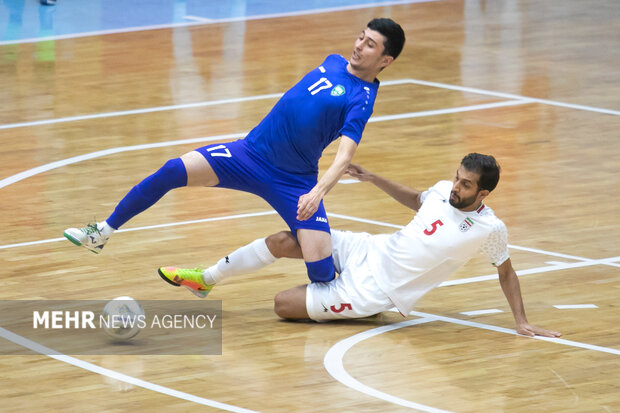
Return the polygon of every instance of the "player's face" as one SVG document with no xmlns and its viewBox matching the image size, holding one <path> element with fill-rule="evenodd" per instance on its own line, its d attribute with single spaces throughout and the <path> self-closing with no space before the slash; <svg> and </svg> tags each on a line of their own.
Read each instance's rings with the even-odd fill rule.
<svg viewBox="0 0 620 413">
<path fill-rule="evenodd" d="M 382 34 L 376 31 L 366 28 L 358 37 L 355 42 L 355 46 L 351 56 L 350 63 L 353 68 L 358 71 L 365 71 L 378 72 L 388 65 L 394 60 L 393 57 L 383 54 L 385 50 L 384 43 L 386 39 Z"/>
<path fill-rule="evenodd" d="M 485 190 L 480 190 L 478 186 L 479 174 L 468 170 L 461 165 L 457 171 L 449 201 L 452 206 L 458 209 L 466 211 L 473 211 L 478 207 L 484 198 L 488 195 L 489 191 Z"/>
</svg>

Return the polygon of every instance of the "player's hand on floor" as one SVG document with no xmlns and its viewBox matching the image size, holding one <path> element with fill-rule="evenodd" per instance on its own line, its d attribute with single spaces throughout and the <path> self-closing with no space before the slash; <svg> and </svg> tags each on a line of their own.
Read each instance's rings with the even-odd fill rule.
<svg viewBox="0 0 620 413">
<path fill-rule="evenodd" d="M 317 211 L 320 204 L 322 198 L 312 192 L 300 196 L 298 203 L 297 214 L 297 220 L 303 221 L 309 219 Z"/>
<path fill-rule="evenodd" d="M 371 179 L 372 175 L 371 173 L 359 165 L 351 163 L 347 168 L 348 169 L 344 172 L 346 173 L 353 177 L 361 181 L 368 181 Z"/>
<path fill-rule="evenodd" d="M 531 325 L 527 323 L 517 325 L 517 332 L 520 334 L 532 337 L 536 335 L 547 337 L 560 337 L 561 333 L 554 331 L 549 330 L 539 327 Z"/>
</svg>

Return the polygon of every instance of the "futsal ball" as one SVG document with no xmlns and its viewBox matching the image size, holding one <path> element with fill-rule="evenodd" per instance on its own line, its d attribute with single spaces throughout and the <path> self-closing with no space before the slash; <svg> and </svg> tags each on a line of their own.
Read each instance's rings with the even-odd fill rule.
<svg viewBox="0 0 620 413">
<path fill-rule="evenodd" d="M 128 340 L 137 335 L 140 331 L 142 326 L 144 326 L 145 314 L 144 310 L 140 304 L 132 298 L 127 296 L 122 296 L 109 301 L 105 306 L 102 313 L 102 319 L 101 323 L 104 330 L 109 336 L 119 340 Z"/>
</svg>

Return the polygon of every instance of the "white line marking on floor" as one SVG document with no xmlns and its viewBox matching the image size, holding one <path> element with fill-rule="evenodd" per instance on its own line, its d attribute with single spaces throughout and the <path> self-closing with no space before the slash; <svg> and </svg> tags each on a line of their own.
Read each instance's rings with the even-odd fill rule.
<svg viewBox="0 0 620 413">
<path fill-rule="evenodd" d="M 182 17 L 187 20 L 199 22 L 204 23 L 213 23 L 214 21 L 214 19 L 190 15 L 185 15 L 187 16 Z"/>
<path fill-rule="evenodd" d="M 123 228 L 116 231 L 118 233 L 138 231 L 170 227 L 187 225 L 233 219 L 237 219 L 270 215 L 277 215 L 275 211 L 271 210 L 269 211 L 265 211 L 232 215 L 221 217 L 213 217 L 201 219 L 176 222 L 131 228 Z M 44 240 L 18 243 L 14 244 L 0 245 L 0 249 L 5 249 L 23 247 L 55 242 L 64 241 L 67 239 L 63 237 L 57 238 Z"/>
<path fill-rule="evenodd" d="M 275 211 L 265 211 L 220 217 L 215 217 L 193 220 L 168 223 L 132 228 L 124 228 L 117 231 L 119 233 L 145 230 L 186 225 L 232 219 L 270 215 L 276 215 Z M 559 263 L 562 265 L 553 265 L 516 271 L 518 276 L 543 273 L 553 271 L 599 265 L 610 265 L 610 261 L 617 261 L 620 257 L 613 257 L 600 260 L 592 260 L 580 257 L 583 261 L 575 263 Z M 499 279 L 497 274 L 486 275 L 445 281 L 440 284 L 439 287 L 453 286 Z M 334 213 L 327 213 L 328 217 L 333 218 L 337 218 L 387 227 L 399 229 L 403 228 L 403 226 L 372 220 Z M 10 244 L 0 245 L 0 250 L 3 249 L 25 247 L 42 244 L 64 241 L 64 237 L 57 238 L 25 242 Z M 535 250 L 527 249 L 540 254 L 558 255 L 557 254 L 541 250 Z M 513 245 L 509 245 L 509 248 L 524 249 L 523 247 Z"/>
<path fill-rule="evenodd" d="M 514 94 L 498 92 L 475 88 L 453 85 L 442 83 L 411 79 L 411 83 L 421 85 L 472 93 L 498 97 L 508 99 L 525 100 L 536 103 L 573 109 L 611 115 L 620 116 L 620 111 L 576 104 L 567 103 L 551 100 L 528 97 Z"/>
<path fill-rule="evenodd" d="M 521 336 L 514 330 L 476 322 L 463 320 L 415 311 L 412 311 L 409 315 L 426 318 L 432 317 L 437 320 L 455 324 L 478 328 L 492 331 Z M 554 338 L 538 336 L 530 337 L 531 338 L 537 340 L 545 341 L 583 349 L 616 355 L 620 355 L 620 350 L 616 349 L 572 341 L 559 338 Z"/>
<path fill-rule="evenodd" d="M 468 316 L 484 315 L 489 314 L 503 313 L 503 311 L 498 309 L 487 309 L 485 310 L 478 310 L 462 312 L 459 314 L 462 314 Z"/>
<path fill-rule="evenodd" d="M 620 350 L 557 338 L 551 338 L 538 336 L 532 337 L 521 336 L 514 330 L 481 323 L 415 311 L 411 311 L 410 315 L 420 317 L 419 319 L 405 321 L 372 329 L 356 334 L 338 342 L 328 350 L 324 358 L 324 365 L 329 374 L 344 385 L 365 394 L 402 406 L 421 410 L 427 412 L 441 412 L 442 410 L 408 401 L 385 393 L 363 384 L 351 376 L 344 367 L 343 359 L 347 351 L 360 342 L 387 332 L 406 327 L 437 321 L 460 325 L 528 338 L 594 351 L 616 355 L 620 355 Z"/>
<path fill-rule="evenodd" d="M 117 153 L 178 145 L 219 140 L 226 140 L 234 138 L 238 139 L 245 136 L 247 132 L 207 137 L 203 137 L 186 139 L 138 145 L 122 147 L 111 148 L 77 156 L 53 162 L 21 172 L 6 178 L 0 180 L 0 189 L 7 186 L 38 174 L 72 164 Z M 474 110 L 479 110 L 473 106 L 468 107 L 456 108 L 442 110 L 440 114 L 451 113 L 451 111 L 461 111 L 461 109 Z M 373 122 L 394 120 L 391 116 L 386 116 Z M 440 111 L 430 111 L 434 113 L 426 112 L 425 116 L 438 115 Z M 415 115 L 415 112 L 403 115 L 411 116 Z M 488 109 L 488 105 L 477 105 L 478 107 L 483 106 Z M 369 122 L 373 121 L 372 117 Z"/>
<path fill-rule="evenodd" d="M 210 19 L 197 16 L 186 16 L 183 18 L 193 18 L 195 22 L 170 23 L 155 25 L 149 25 L 117 29 L 103 30 L 62 35 L 33 38 L 16 40 L 0 41 L 0 45 L 31 43 L 69 39 L 94 36 L 134 32 L 183 27 L 200 25 L 204 25 L 268 19 L 292 17 L 297 16 L 338 12 L 351 10 L 402 5 L 420 3 L 434 2 L 439 0 L 397 0 L 383 3 L 370 3 L 328 8 L 304 10 L 295 12 L 266 14 L 251 16 L 246 16 L 218 19 Z"/>
<path fill-rule="evenodd" d="M 73 357 L 62 354 L 52 349 L 18 335 L 10 331 L 0 327 L 0 337 L 19 345 L 32 351 L 85 370 L 140 387 L 170 396 L 189 401 L 195 403 L 237 413 L 256 413 L 255 411 L 215 401 L 183 392 L 159 385 L 111 370 L 99 366 Z"/>
<path fill-rule="evenodd" d="M 598 308 L 598 306 L 594 304 L 575 304 L 571 305 L 554 305 L 552 306 L 558 309 L 594 309 Z"/>
<path fill-rule="evenodd" d="M 128 110 L 109 112 L 105 112 L 41 120 L 21 122 L 9 124 L 0 124 L 0 130 L 27 127 L 46 125 L 86 120 L 107 118 L 154 113 L 158 112 L 198 108 L 205 107 L 248 102 L 260 100 L 277 99 L 281 98 L 284 93 L 271 93 L 244 97 L 223 99 L 172 105 L 150 107 Z M 381 83 L 381 87 L 411 84 L 411 79 L 405 78 L 385 81 Z M 417 112 L 421 114 L 426 112 Z M 429 115 L 420 115 L 424 117 Z M 393 115 L 396 116 L 404 116 L 402 115 Z M 416 114 L 414 113 L 404 115 Z"/>
<path fill-rule="evenodd" d="M 448 411 L 417 403 L 388 394 L 361 383 L 350 375 L 343 366 L 343 357 L 348 350 L 360 342 L 383 333 L 409 326 L 421 324 L 434 321 L 434 318 L 419 318 L 421 319 L 409 320 L 376 328 L 359 333 L 337 343 L 329 349 L 325 355 L 323 363 L 329 374 L 335 379 L 346 386 L 364 394 L 395 404 L 431 413 L 445 413 Z"/>
<path fill-rule="evenodd" d="M 112 148 L 89 153 L 53 162 L 30 169 L 0 180 L 0 189 L 20 181 L 39 174 L 45 172 L 72 164 L 88 160 L 119 153 L 133 151 L 178 145 L 215 141 L 219 141 L 242 138 L 246 134 L 232 134 L 204 137 L 186 139 L 129 146 Z"/>
<path fill-rule="evenodd" d="M 371 224 L 381 226 L 400 229 L 404 227 L 401 225 L 390 224 L 378 221 L 367 219 L 350 216 L 342 214 L 334 213 L 328 213 L 326 214 L 330 217 L 339 218 L 347 220 Z"/>
<path fill-rule="evenodd" d="M 400 114 L 390 115 L 371 117 L 368 121 L 368 123 L 415 118 L 449 114 L 488 109 L 521 105 L 533 103 L 525 100 L 520 101 L 506 101 L 475 105 L 442 109 L 417 112 L 412 112 Z"/>
<path fill-rule="evenodd" d="M 153 113 L 157 112 L 196 108 L 221 105 L 235 103 L 240 103 L 268 99 L 276 99 L 281 97 L 282 93 L 266 94 L 247 97 L 216 100 L 174 105 L 152 107 L 129 110 L 99 113 L 48 119 L 0 125 L 0 130 L 7 129 L 55 124 L 69 122 L 124 116 Z"/>
</svg>

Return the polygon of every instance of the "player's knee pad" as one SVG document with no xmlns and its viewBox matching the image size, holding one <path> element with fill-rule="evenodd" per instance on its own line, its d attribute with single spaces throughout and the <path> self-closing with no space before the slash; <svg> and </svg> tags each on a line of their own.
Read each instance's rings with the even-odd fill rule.
<svg viewBox="0 0 620 413">
<path fill-rule="evenodd" d="M 311 262 L 306 262 L 307 271 L 309 279 L 313 282 L 327 282 L 333 280 L 335 277 L 335 270 L 334 265 L 333 258 L 331 255 L 319 261 Z"/>
</svg>

